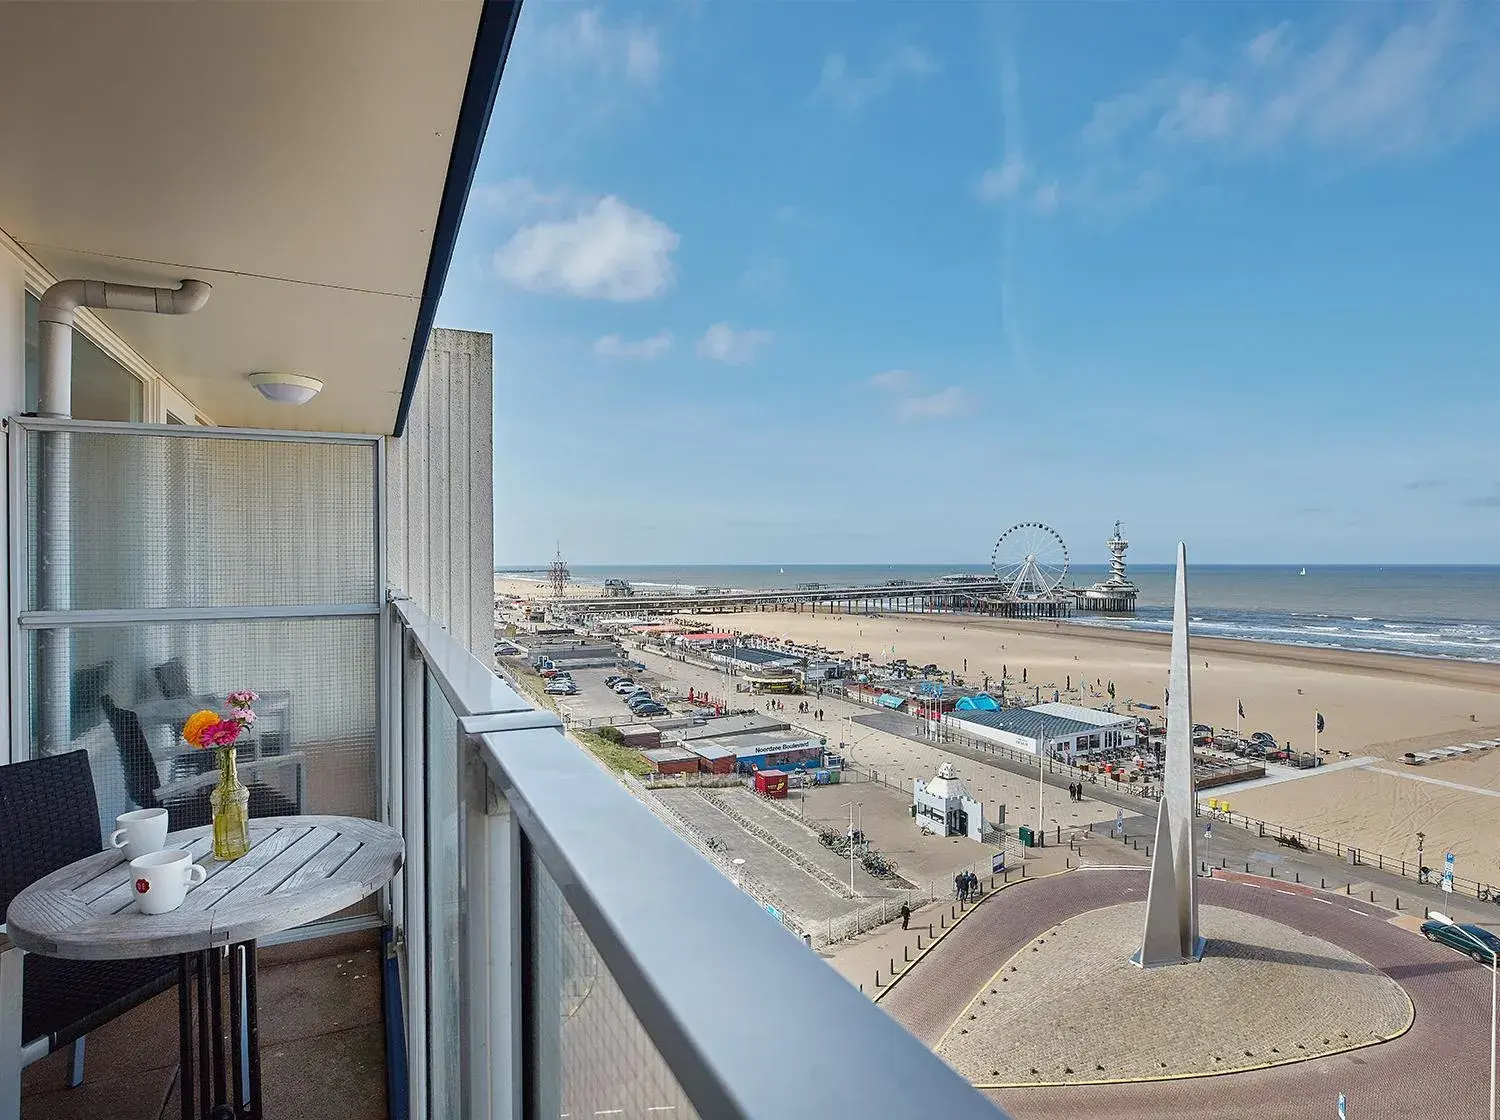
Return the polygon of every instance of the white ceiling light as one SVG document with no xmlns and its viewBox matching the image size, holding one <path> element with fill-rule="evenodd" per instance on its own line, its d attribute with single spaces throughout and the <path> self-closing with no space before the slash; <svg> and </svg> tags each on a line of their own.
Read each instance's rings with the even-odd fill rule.
<svg viewBox="0 0 1500 1120">
<path fill-rule="evenodd" d="M 292 374 L 261 372 L 249 374 L 249 381 L 265 398 L 274 402 L 298 405 L 308 402 L 323 389 L 323 381 L 314 378 Z"/>
</svg>

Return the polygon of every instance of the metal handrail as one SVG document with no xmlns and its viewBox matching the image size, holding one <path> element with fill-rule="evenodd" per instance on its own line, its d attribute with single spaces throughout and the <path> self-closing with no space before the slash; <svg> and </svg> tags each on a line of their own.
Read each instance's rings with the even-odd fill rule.
<svg viewBox="0 0 1500 1120">
<path fill-rule="evenodd" d="M 839 1115 L 997 1117 L 995 1106 L 771 918 L 583 753 L 560 742 L 555 731 L 482 734 L 482 756 L 540 862 L 558 886 L 629 1004 L 700 1116 L 731 1118 L 824 1118 Z M 794 1050 L 815 1047 L 824 1066 L 858 1075 L 821 1078 L 768 1078 L 758 1057 L 769 1038 Z"/>
</svg>

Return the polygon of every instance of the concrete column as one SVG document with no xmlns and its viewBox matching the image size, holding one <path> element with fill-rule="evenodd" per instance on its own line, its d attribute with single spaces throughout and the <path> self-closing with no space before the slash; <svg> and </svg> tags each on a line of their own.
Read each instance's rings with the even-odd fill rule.
<svg viewBox="0 0 1500 1120">
<path fill-rule="evenodd" d="M 404 436 L 386 439 L 387 584 L 403 590 L 487 665 L 493 658 L 493 363 L 492 336 L 481 333 L 438 328 L 431 335 Z"/>
</svg>

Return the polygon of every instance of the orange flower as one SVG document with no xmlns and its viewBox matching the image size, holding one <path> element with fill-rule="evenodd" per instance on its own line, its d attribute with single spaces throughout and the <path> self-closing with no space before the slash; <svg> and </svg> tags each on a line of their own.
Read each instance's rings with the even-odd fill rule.
<svg viewBox="0 0 1500 1120">
<path fill-rule="evenodd" d="M 216 712 L 209 710 L 200 710 L 189 717 L 183 726 L 182 733 L 184 740 L 190 745 L 196 748 L 203 748 L 202 733 L 206 728 L 220 722 L 220 716 Z"/>
</svg>

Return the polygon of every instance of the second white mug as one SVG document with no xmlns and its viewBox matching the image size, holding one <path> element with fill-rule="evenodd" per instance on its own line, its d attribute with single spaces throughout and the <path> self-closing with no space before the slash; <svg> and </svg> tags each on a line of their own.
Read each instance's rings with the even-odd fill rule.
<svg viewBox="0 0 1500 1120">
<path fill-rule="evenodd" d="M 162 850 L 165 846 L 168 833 L 168 811 L 161 808 L 149 808 L 129 812 L 119 815 L 116 820 L 117 827 L 111 834 L 109 842 L 111 847 L 122 849 L 126 859 L 131 860 Z"/>
<path fill-rule="evenodd" d="M 190 852 L 180 849 L 166 849 L 130 861 L 136 903 L 140 911 L 147 914 L 163 914 L 173 911 L 181 905 L 190 886 L 201 884 L 206 878 L 206 870 L 201 866 L 193 863 Z"/>
</svg>

